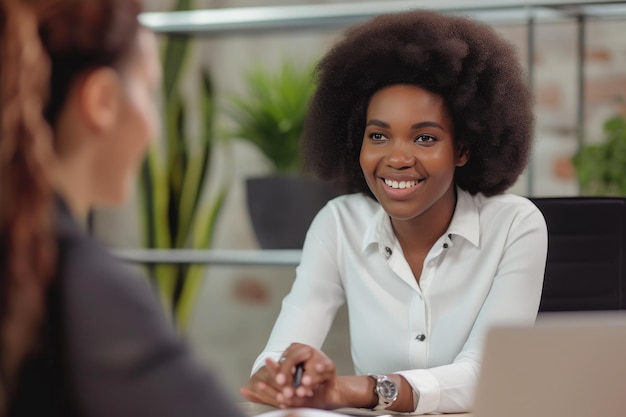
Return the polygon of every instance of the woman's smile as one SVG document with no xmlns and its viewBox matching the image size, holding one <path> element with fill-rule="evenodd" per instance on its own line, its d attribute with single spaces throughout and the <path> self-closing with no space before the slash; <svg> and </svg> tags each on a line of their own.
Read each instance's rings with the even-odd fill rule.
<svg viewBox="0 0 626 417">
<path fill-rule="evenodd" d="M 387 178 L 381 177 L 381 180 L 384 185 L 383 189 L 384 189 L 388 196 L 393 199 L 402 199 L 406 198 L 418 190 L 424 184 L 425 178 L 417 179 L 404 179 L 406 180 Z"/>
</svg>

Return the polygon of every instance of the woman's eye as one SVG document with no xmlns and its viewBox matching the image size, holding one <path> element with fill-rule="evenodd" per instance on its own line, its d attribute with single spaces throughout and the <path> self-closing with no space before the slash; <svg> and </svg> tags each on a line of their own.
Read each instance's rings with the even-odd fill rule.
<svg viewBox="0 0 626 417">
<path fill-rule="evenodd" d="M 432 136 L 428 135 L 420 135 L 414 140 L 417 142 L 427 143 L 431 143 L 436 141 L 436 138 Z"/>
<path fill-rule="evenodd" d="M 379 133 L 372 133 L 368 136 L 373 140 L 377 141 L 381 141 L 385 139 L 385 137 L 383 134 Z"/>
</svg>

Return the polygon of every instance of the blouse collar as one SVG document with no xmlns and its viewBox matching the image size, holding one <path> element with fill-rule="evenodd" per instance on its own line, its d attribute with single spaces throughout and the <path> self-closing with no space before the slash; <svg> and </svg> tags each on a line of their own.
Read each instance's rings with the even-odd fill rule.
<svg viewBox="0 0 626 417">
<path fill-rule="evenodd" d="M 451 222 L 447 230 L 444 234 L 451 238 L 456 235 L 465 239 L 469 242 L 478 247 L 480 243 L 480 225 L 479 212 L 473 196 L 467 192 L 457 187 L 457 202 Z M 393 247 L 397 239 L 392 227 L 390 218 L 380 204 L 368 227 L 365 233 L 361 249 L 364 253 L 371 245 L 378 244 L 378 250 L 384 255 L 386 248 Z"/>
</svg>

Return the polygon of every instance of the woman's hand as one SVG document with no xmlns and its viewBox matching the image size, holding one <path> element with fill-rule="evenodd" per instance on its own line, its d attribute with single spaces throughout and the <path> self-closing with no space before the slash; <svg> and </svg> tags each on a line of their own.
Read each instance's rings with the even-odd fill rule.
<svg viewBox="0 0 626 417">
<path fill-rule="evenodd" d="M 283 353 L 278 362 L 267 358 L 265 366 L 253 375 L 247 385 L 239 391 L 249 401 L 268 404 L 281 408 L 293 408 L 304 407 L 326 409 L 332 409 L 345 407 L 364 408 L 372 408 L 378 403 L 374 379 L 364 375 L 354 376 L 337 376 L 335 363 L 322 352 L 310 346 L 294 342 Z M 386 375 L 395 382 L 399 390 L 398 398 L 388 409 L 401 412 L 413 412 L 416 406 L 413 402 L 413 389 L 405 378 L 397 374 Z M 299 388 L 292 386 L 297 364 L 302 364 L 304 370 Z"/>
<path fill-rule="evenodd" d="M 336 367 L 333 361 L 322 352 L 310 346 L 298 343 L 293 343 L 283 353 L 278 363 L 268 358 L 265 366 L 252 376 L 248 384 L 240 390 L 241 394 L 250 401 L 270 404 L 281 408 L 296 407 L 307 407 L 329 409 L 345 406 L 341 393 L 340 380 L 336 374 Z M 294 387 L 293 383 L 295 370 L 297 364 L 302 364 L 304 369 L 300 387 Z"/>
<path fill-rule="evenodd" d="M 279 367 L 278 363 L 270 359 L 266 359 L 266 365 L 262 367 L 252 376 L 248 382 L 248 384 L 240 389 L 240 393 L 243 397 L 252 402 L 269 404 L 278 407 L 281 405 L 277 398 L 283 387 L 276 383 L 276 377 Z"/>
</svg>

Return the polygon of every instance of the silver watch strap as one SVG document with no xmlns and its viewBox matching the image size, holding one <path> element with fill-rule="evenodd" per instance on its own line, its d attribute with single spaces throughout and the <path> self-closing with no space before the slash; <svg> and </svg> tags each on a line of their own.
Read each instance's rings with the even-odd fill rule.
<svg viewBox="0 0 626 417">
<path fill-rule="evenodd" d="M 395 384 L 390 378 L 385 375 L 373 374 L 369 374 L 367 375 L 374 379 L 375 383 L 374 391 L 378 398 L 378 403 L 372 410 L 376 411 L 385 410 L 397 399 L 398 394 L 398 390 Z M 392 384 L 395 388 L 396 392 L 393 398 L 389 399 L 386 399 L 379 394 L 378 386 L 386 380 L 387 381 Z"/>
</svg>

